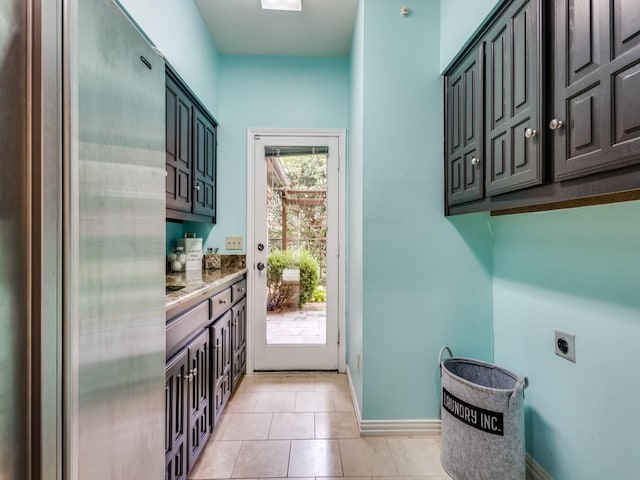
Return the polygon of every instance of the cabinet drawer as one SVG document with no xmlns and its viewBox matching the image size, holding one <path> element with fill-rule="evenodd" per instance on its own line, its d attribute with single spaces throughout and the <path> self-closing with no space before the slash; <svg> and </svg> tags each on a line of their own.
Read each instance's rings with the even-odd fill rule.
<svg viewBox="0 0 640 480">
<path fill-rule="evenodd" d="M 166 329 L 166 358 L 170 358 L 184 346 L 187 340 L 202 329 L 206 327 L 209 322 L 210 317 L 209 310 L 209 301 L 204 301 L 192 309 L 170 321 Z"/>
<path fill-rule="evenodd" d="M 231 307 L 231 303 L 232 295 L 231 288 L 228 288 L 223 291 L 210 298 L 211 306 L 211 319 L 215 319 L 221 315 L 227 310 Z"/>
<path fill-rule="evenodd" d="M 238 282 L 232 285 L 231 290 L 232 288 L 232 302 L 235 303 L 246 295 L 246 279 L 243 280 Z"/>
</svg>

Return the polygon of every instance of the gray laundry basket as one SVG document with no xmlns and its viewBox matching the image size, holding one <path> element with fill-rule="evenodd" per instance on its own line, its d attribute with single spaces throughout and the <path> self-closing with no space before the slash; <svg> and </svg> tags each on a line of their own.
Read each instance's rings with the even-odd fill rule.
<svg viewBox="0 0 640 480">
<path fill-rule="evenodd" d="M 448 347 L 442 347 L 439 356 L 439 363 L 442 380 L 442 433 L 441 462 L 443 467 L 454 480 L 526 480 L 524 425 L 524 390 L 528 385 L 528 380 L 489 363 L 465 358 L 454 357 Z M 446 350 L 452 358 L 443 361 L 442 357 Z"/>
</svg>

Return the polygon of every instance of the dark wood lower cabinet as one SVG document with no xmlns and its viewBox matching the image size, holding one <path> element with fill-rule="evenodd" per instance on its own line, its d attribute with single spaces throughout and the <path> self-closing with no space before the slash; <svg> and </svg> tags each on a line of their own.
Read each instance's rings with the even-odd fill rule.
<svg viewBox="0 0 640 480">
<path fill-rule="evenodd" d="M 211 338 L 213 365 L 213 383 L 212 406 L 213 415 L 212 428 L 217 425 L 223 410 L 228 400 L 231 393 L 231 323 L 232 313 L 229 311 L 214 323 L 210 330 L 211 332 Z"/>
<path fill-rule="evenodd" d="M 247 326 L 246 311 L 246 299 L 243 299 L 232 308 L 232 325 L 231 344 L 233 353 L 232 364 L 232 389 L 235 389 L 241 377 L 246 370 L 246 330 Z"/>
<path fill-rule="evenodd" d="M 212 431 L 216 428 L 233 389 L 237 386 L 246 369 L 246 279 L 230 283 L 216 291 L 205 301 L 191 305 L 187 311 L 175 312 L 167 325 L 167 353 L 172 356 L 166 363 L 165 406 L 165 480 L 185 480 L 205 446 Z"/>
<path fill-rule="evenodd" d="M 187 346 L 189 362 L 188 380 L 189 420 L 188 466 L 190 471 L 201 452 L 210 433 L 209 423 L 210 401 L 210 339 L 208 331 L 204 331 Z"/>
<path fill-rule="evenodd" d="M 188 401 L 187 394 L 188 388 L 185 381 L 188 377 L 188 359 L 187 350 L 185 349 L 171 360 L 166 367 L 165 400 L 165 430 L 166 434 L 165 443 L 165 480 L 183 480 L 187 478 L 187 405 Z"/>
</svg>

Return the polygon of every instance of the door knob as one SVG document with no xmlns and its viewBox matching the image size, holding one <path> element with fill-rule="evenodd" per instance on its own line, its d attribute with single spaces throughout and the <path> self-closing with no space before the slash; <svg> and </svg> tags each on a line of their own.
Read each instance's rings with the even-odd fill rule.
<svg viewBox="0 0 640 480">
<path fill-rule="evenodd" d="M 260 262 L 256 265 L 257 270 L 261 271 L 265 269 L 265 267 L 264 263 Z"/>
<path fill-rule="evenodd" d="M 194 190 L 199 191 L 200 189 L 200 185 L 196 185 L 194 188 Z"/>
<path fill-rule="evenodd" d="M 472 165 L 475 166 L 479 165 L 480 161 L 480 159 L 476 157 L 472 157 L 471 162 Z"/>
<path fill-rule="evenodd" d="M 525 137 L 529 139 L 534 137 L 537 136 L 537 130 L 531 128 L 527 128 L 526 130 L 525 128 Z"/>
<path fill-rule="evenodd" d="M 557 130 L 563 128 L 564 124 L 564 123 L 562 120 L 556 119 L 555 118 L 550 121 L 549 128 L 552 130 Z"/>
</svg>

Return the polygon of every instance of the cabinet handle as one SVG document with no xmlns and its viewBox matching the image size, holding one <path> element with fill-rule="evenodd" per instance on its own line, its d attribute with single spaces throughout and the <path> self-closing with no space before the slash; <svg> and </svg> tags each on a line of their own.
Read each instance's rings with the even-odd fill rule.
<svg viewBox="0 0 640 480">
<path fill-rule="evenodd" d="M 552 130 L 557 130 L 563 128 L 564 124 L 564 123 L 562 120 L 556 119 L 555 118 L 550 121 L 549 128 Z"/>
<path fill-rule="evenodd" d="M 534 137 L 537 136 L 537 130 L 531 128 L 527 128 L 524 133 L 525 137 L 529 139 Z"/>
<path fill-rule="evenodd" d="M 479 165 L 480 161 L 480 159 L 476 157 L 472 157 L 471 162 L 472 165 L 475 166 Z"/>
<path fill-rule="evenodd" d="M 198 185 L 197 184 L 194 188 L 194 190 L 198 191 L 200 190 L 200 186 Z"/>
<path fill-rule="evenodd" d="M 219 302 L 221 304 L 226 304 L 227 302 L 227 300 L 225 299 L 220 299 Z"/>
<path fill-rule="evenodd" d="M 238 324 L 238 323 L 236 320 L 233 324 L 233 326 L 237 326 Z"/>
<path fill-rule="evenodd" d="M 214 347 L 214 349 L 219 350 L 221 346 L 218 342 Z"/>
</svg>

